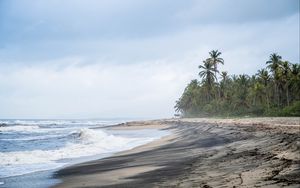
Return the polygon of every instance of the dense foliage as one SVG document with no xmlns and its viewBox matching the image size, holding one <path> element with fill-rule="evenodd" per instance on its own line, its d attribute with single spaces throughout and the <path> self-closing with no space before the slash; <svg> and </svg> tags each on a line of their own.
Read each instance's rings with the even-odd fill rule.
<svg viewBox="0 0 300 188">
<path fill-rule="evenodd" d="M 300 116 L 300 64 L 293 64 L 282 59 L 282 57 L 275 53 L 271 54 L 266 64 L 266 68 L 260 70 L 254 75 L 250 76 L 245 74 L 229 76 L 227 72 L 219 72 L 218 67 L 220 64 L 224 64 L 224 60 L 220 57 L 222 53 L 217 50 L 213 50 L 209 54 L 210 57 L 203 61 L 203 65 L 199 65 L 200 73 L 199 71 L 200 81 L 194 79 L 188 84 L 179 100 L 176 101 L 175 110 L 185 117 L 198 116 L 206 116 L 210 115 L 229 116 L 251 115 L 260 116 Z"/>
</svg>

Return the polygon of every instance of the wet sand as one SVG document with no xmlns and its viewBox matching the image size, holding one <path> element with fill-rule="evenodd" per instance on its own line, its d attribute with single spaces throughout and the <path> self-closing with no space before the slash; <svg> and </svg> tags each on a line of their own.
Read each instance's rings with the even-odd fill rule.
<svg viewBox="0 0 300 188">
<path fill-rule="evenodd" d="M 143 146 L 138 147 L 131 150 L 119 153 L 111 157 L 80 164 L 63 169 L 56 173 L 54 177 L 62 179 L 62 183 L 54 187 L 300 187 L 300 118 L 258 118 L 236 119 L 199 119 L 174 119 L 126 123 L 112 128 L 113 129 L 133 129 L 156 128 L 170 130 L 173 134 Z"/>
</svg>

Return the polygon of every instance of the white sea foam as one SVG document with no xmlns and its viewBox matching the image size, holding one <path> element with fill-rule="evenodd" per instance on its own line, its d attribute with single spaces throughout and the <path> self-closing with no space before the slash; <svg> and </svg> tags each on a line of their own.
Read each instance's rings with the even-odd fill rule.
<svg viewBox="0 0 300 188">
<path fill-rule="evenodd" d="M 43 163 L 27 165 L 28 164 L 21 164 L 13 166 L 2 166 L 1 164 L 0 178 L 3 178 L 13 176 L 17 176 L 35 172 L 40 171 L 55 169 L 59 168 L 65 165 L 66 165 L 66 163 L 62 163 L 51 162 L 47 163 Z"/>
<path fill-rule="evenodd" d="M 117 120 L 113 121 L 97 120 L 0 120 L 0 124 L 11 125 L 108 125 L 117 124 L 122 122 L 124 121 Z"/>
<path fill-rule="evenodd" d="M 60 135 L 50 135 L 36 136 L 32 136 L 21 138 L 3 138 L 3 139 L 1 138 L 0 140 L 7 141 L 28 141 L 41 140 L 55 138 L 61 138 L 65 136 L 67 136 L 62 134 Z"/>
<path fill-rule="evenodd" d="M 108 156 L 116 152 L 127 150 L 132 148 L 149 142 L 166 134 L 164 131 L 152 132 L 148 130 L 144 133 L 140 134 L 143 131 L 138 131 L 139 135 L 133 131 L 126 133 L 122 133 L 114 131 L 103 131 L 103 129 L 89 129 L 99 125 L 97 123 L 104 125 L 105 121 L 85 120 L 18 120 L 1 120 L 0 124 L 5 122 L 5 126 L 0 126 L 0 133 L 4 135 L 0 140 L 10 142 L 3 142 L 3 150 L 0 149 L 0 178 L 25 174 L 33 172 L 54 169 L 61 167 L 67 164 L 86 160 L 88 158 Z M 23 143 L 21 149 L 12 147 L 15 144 L 20 144 L 16 141 L 27 141 Z M 34 140 L 43 140 L 43 142 L 30 142 Z M 115 124 L 107 122 L 105 124 Z"/>
<path fill-rule="evenodd" d="M 33 164 L 37 164 L 53 162 L 61 159 L 82 157 L 105 153 L 118 151 L 131 148 L 133 147 L 152 140 L 154 140 L 150 138 L 141 140 L 136 138 L 127 138 L 110 135 L 100 130 L 95 131 L 90 129 L 84 128 L 78 132 L 79 139 L 79 143 L 68 144 L 64 147 L 59 149 L 51 150 L 36 150 L 28 151 L 6 152 L 0 152 L 0 166 L 16 165 Z"/>
<path fill-rule="evenodd" d="M 27 125 L 25 126 L 19 125 L 21 126 L 6 126 L 0 127 L 0 132 L 18 131 L 25 132 L 31 132 L 35 130 L 39 129 L 39 126 L 34 125 L 32 126 Z"/>
<path fill-rule="evenodd" d="M 8 133 L 13 132 L 21 132 L 30 133 L 30 132 L 35 133 L 39 133 L 56 132 L 61 132 L 66 131 L 79 129 L 81 127 L 71 127 L 73 126 L 68 127 L 56 128 L 58 127 L 51 128 L 53 127 L 41 127 L 37 125 L 16 125 L 12 126 L 6 126 L 0 127 L 0 132 L 4 132 Z"/>
</svg>

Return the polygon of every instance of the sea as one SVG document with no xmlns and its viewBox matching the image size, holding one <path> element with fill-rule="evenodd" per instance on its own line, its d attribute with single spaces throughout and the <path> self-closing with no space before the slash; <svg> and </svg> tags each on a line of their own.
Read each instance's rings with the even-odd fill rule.
<svg viewBox="0 0 300 188">
<path fill-rule="evenodd" d="M 58 180 L 51 180 L 51 174 L 58 170 L 67 166 L 92 160 L 108 157 L 118 152 L 131 149 L 138 146 L 145 144 L 160 138 L 169 134 L 168 131 L 153 129 L 131 130 L 118 130 L 110 129 L 111 126 L 126 122 L 129 120 L 115 119 L 103 120 L 99 119 L 87 120 L 33 120 L 12 119 L 6 120 L 0 120 L 0 188 L 5 187 L 21 187 L 27 184 L 31 187 L 48 187 L 60 181 Z"/>
</svg>

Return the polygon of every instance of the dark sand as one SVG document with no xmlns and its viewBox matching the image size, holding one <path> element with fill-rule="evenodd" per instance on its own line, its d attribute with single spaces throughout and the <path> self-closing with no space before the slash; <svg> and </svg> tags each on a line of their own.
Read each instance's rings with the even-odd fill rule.
<svg viewBox="0 0 300 188">
<path fill-rule="evenodd" d="M 112 157 L 84 163 L 63 169 L 56 173 L 55 177 L 60 178 L 63 182 L 55 187 L 207 187 L 300 187 L 300 118 L 290 118 L 285 119 L 262 119 L 255 121 L 240 120 L 238 123 L 227 120 L 188 119 L 178 120 L 165 120 L 127 123 L 114 128 L 126 129 L 151 128 L 159 128 L 171 130 L 174 134 L 144 146 L 125 152 L 120 153 Z"/>
</svg>

